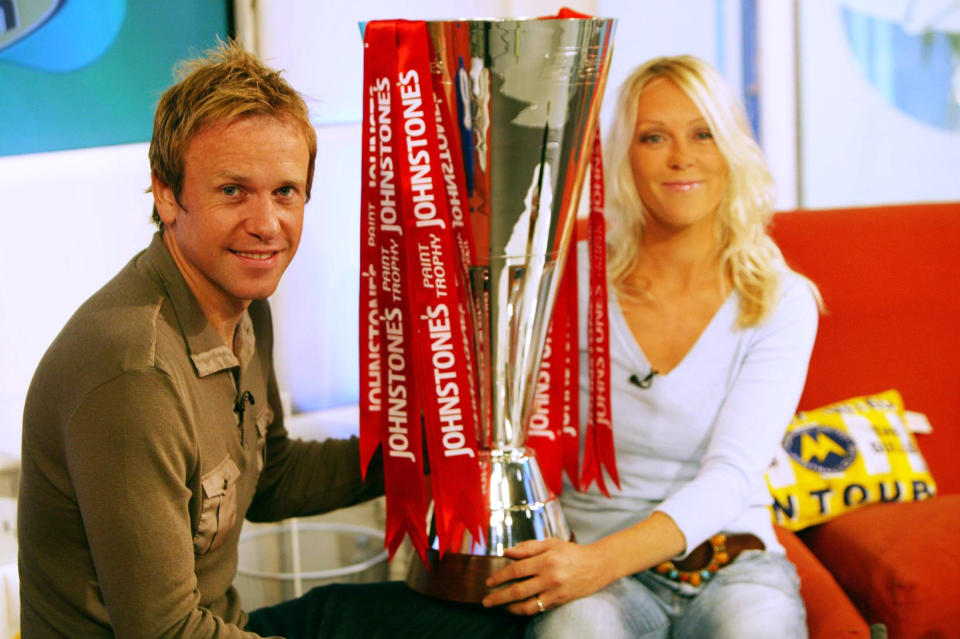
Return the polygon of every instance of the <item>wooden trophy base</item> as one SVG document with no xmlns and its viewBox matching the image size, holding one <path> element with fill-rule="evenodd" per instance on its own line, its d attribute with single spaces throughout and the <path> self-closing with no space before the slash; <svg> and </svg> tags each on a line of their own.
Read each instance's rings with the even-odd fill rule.
<svg viewBox="0 0 960 639">
<path fill-rule="evenodd" d="M 492 590 L 484 584 L 488 577 L 513 561 L 507 557 L 497 556 L 470 555 L 448 552 L 440 559 L 436 551 L 430 548 L 427 552 L 428 570 L 416 555 L 412 556 L 406 582 L 409 587 L 422 594 L 436 598 L 458 602 L 479 604 Z"/>
</svg>

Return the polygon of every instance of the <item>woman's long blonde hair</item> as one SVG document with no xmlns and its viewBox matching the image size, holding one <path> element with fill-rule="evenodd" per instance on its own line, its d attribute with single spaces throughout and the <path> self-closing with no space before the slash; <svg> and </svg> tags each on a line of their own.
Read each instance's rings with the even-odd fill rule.
<svg viewBox="0 0 960 639">
<path fill-rule="evenodd" d="M 643 295 L 627 282 L 637 265 L 645 222 L 645 211 L 635 183 L 629 152 L 634 141 L 639 97 L 650 81 L 656 78 L 667 78 L 687 94 L 707 121 L 718 148 L 728 165 L 728 186 L 719 206 L 715 229 L 721 253 L 721 278 L 730 283 L 739 296 L 738 326 L 749 327 L 760 323 L 775 306 L 779 286 L 778 269 L 783 263 L 782 254 L 765 230 L 773 214 L 774 183 L 762 152 L 752 136 L 744 109 L 715 69 L 695 56 L 684 55 L 652 59 L 636 69 L 621 86 L 613 125 L 606 143 L 606 165 L 611 167 L 606 185 L 610 226 L 607 236 L 609 277 L 618 291 L 629 296 Z"/>
</svg>

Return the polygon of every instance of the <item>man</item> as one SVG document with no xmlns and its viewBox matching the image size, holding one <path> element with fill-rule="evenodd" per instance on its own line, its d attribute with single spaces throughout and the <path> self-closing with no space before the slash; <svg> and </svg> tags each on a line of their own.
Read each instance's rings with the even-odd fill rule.
<svg viewBox="0 0 960 639">
<path fill-rule="evenodd" d="M 28 393 L 24 414 L 19 515 L 22 638 L 179 637 L 408 637 L 521 637 L 525 622 L 507 613 L 424 598 L 400 582 L 337 585 L 313 589 L 300 598 L 246 614 L 232 583 L 236 571 L 238 542 L 242 520 L 267 521 L 333 510 L 383 493 L 382 461 L 376 455 L 362 483 L 357 438 L 308 443 L 289 439 L 284 428 L 272 358 L 272 326 L 267 302 L 297 249 L 313 174 L 317 141 L 303 101 L 282 77 L 231 42 L 184 66 L 182 79 L 162 96 L 157 109 L 150 152 L 156 233 L 149 247 L 80 307 L 44 355 Z"/>
<path fill-rule="evenodd" d="M 289 439 L 284 428 L 272 359 L 272 327 L 267 301 L 297 250 L 314 168 L 316 141 L 304 101 L 279 75 L 231 42 L 187 66 L 181 80 L 164 94 L 157 108 L 150 151 L 155 220 L 160 227 L 151 244 L 78 310 L 44 355 L 29 390 L 24 415 L 19 521 L 22 637 L 252 637 L 233 582 L 242 519 L 265 521 L 335 509 L 382 493 L 382 471 L 375 463 L 366 485 L 361 481 L 356 439 L 309 443 Z"/>
</svg>

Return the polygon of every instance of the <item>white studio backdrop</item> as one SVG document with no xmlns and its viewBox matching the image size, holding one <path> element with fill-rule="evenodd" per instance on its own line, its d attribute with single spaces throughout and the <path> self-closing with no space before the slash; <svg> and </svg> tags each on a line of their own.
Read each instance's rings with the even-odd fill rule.
<svg viewBox="0 0 960 639">
<path fill-rule="evenodd" d="M 35 368 L 51 341 L 80 304 L 118 272 L 135 253 L 146 247 L 155 228 L 149 220 L 153 199 L 143 191 L 150 185 L 146 143 L 80 150 L 0 157 L 0 211 L 6 226 L 0 285 L 0 452 L 19 458 L 23 401 Z"/>
</svg>

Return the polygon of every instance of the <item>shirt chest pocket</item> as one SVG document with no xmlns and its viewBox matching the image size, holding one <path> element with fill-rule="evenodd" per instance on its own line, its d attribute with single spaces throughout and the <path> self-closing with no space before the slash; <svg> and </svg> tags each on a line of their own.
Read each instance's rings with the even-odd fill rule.
<svg viewBox="0 0 960 639">
<path fill-rule="evenodd" d="M 202 480 L 203 496 L 202 510 L 196 533 L 193 538 L 195 555 L 201 556 L 220 547 L 233 529 L 237 519 L 237 481 L 240 475 L 240 469 L 229 455 L 212 470 L 205 474 Z"/>
</svg>

